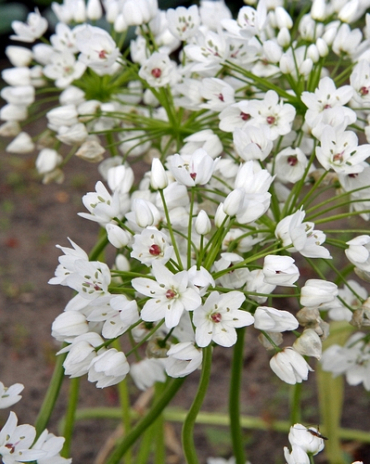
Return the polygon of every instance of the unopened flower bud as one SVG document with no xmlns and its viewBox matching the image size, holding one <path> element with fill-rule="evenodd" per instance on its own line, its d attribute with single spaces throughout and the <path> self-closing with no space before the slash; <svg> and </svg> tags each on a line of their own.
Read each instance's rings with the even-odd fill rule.
<svg viewBox="0 0 370 464">
<path fill-rule="evenodd" d="M 16 67 L 27 67 L 31 63 L 33 56 L 32 51 L 25 47 L 17 46 L 7 46 L 5 50 L 5 54 L 6 54 L 11 64 Z"/>
<path fill-rule="evenodd" d="M 307 57 L 311 59 L 313 63 L 315 63 L 319 60 L 320 56 L 319 52 L 317 48 L 316 44 L 312 44 L 308 47 L 307 52 Z"/>
<path fill-rule="evenodd" d="M 292 57 L 287 55 L 288 54 L 284 54 L 281 58 L 279 63 L 279 67 L 282 73 L 285 74 L 291 74 L 295 69 L 294 61 L 293 61 Z"/>
<path fill-rule="evenodd" d="M 3 106 L 0 111 L 0 119 L 6 121 L 22 121 L 26 119 L 28 114 L 27 107 L 28 106 L 22 105 L 18 105 L 8 104 L 4 106 Z"/>
<path fill-rule="evenodd" d="M 270 332 L 266 331 L 267 334 L 271 340 L 271 341 L 267 338 L 265 337 L 264 333 L 260 333 L 258 337 L 259 342 L 268 350 L 270 350 L 275 349 L 277 345 L 278 347 L 283 341 L 283 336 L 281 332 Z M 272 340 L 274 344 L 271 343 Z"/>
<path fill-rule="evenodd" d="M 320 57 L 324 57 L 328 55 L 329 51 L 329 49 L 327 43 L 322 38 L 318 38 L 316 42 L 317 49 L 319 53 Z"/>
<path fill-rule="evenodd" d="M 331 27 L 328 28 L 323 35 L 322 38 L 326 43 L 329 46 L 331 46 L 337 34 L 338 29 L 339 25 L 336 24 Z"/>
<path fill-rule="evenodd" d="M 235 189 L 227 196 L 223 204 L 223 212 L 229 216 L 234 216 L 237 214 L 241 207 L 243 203 L 243 201 L 245 197 L 244 191 L 241 189 Z"/>
<path fill-rule="evenodd" d="M 135 214 L 135 220 L 138 226 L 144 228 L 148 227 L 153 225 L 155 221 L 153 214 L 146 201 L 141 199 L 133 199 L 132 209 Z"/>
<path fill-rule="evenodd" d="M 75 154 L 78 157 L 86 161 L 93 163 L 99 162 L 104 159 L 103 154 L 105 150 L 99 143 L 98 141 L 94 140 L 88 140 L 82 144 L 78 150 Z"/>
<path fill-rule="evenodd" d="M 41 150 L 36 160 L 36 168 L 39 174 L 45 174 L 52 171 L 61 163 L 63 159 L 61 155 L 55 150 L 47 148 Z"/>
<path fill-rule="evenodd" d="M 299 68 L 299 73 L 304 76 L 308 76 L 308 75 L 311 71 L 312 70 L 313 64 L 312 60 L 310 58 L 306 58 L 301 64 Z"/>
<path fill-rule="evenodd" d="M 86 10 L 87 18 L 93 21 L 95 21 L 101 18 L 102 16 L 102 7 L 100 3 L 100 0 L 88 0 L 86 7 Z"/>
<path fill-rule="evenodd" d="M 82 23 L 86 21 L 87 17 L 86 16 L 86 8 L 85 1 L 83 0 L 75 0 L 74 4 L 73 17 L 74 21 L 78 23 Z"/>
<path fill-rule="evenodd" d="M 151 173 L 151 187 L 155 190 L 161 190 L 167 187 L 168 185 L 168 178 L 165 170 L 159 158 L 153 158 L 152 162 Z"/>
<path fill-rule="evenodd" d="M 216 212 L 214 220 L 216 227 L 226 226 L 228 224 L 229 220 L 228 218 L 225 222 L 225 220 L 227 217 L 227 216 L 224 211 L 223 206 L 222 202 L 218 207 Z"/>
<path fill-rule="evenodd" d="M 106 225 L 107 236 L 109 241 L 112 245 L 118 249 L 124 247 L 130 242 L 131 238 L 131 234 L 117 225 L 110 223 Z"/>
<path fill-rule="evenodd" d="M 275 8 L 275 16 L 277 27 L 280 29 L 284 28 L 291 29 L 293 25 L 293 23 L 292 19 L 288 13 L 283 7 L 279 6 Z"/>
<path fill-rule="evenodd" d="M 198 214 L 198 215 L 195 221 L 195 228 L 196 232 L 200 235 L 204 235 L 208 234 L 211 230 L 211 222 L 207 214 L 204 210 L 201 210 Z"/>
<path fill-rule="evenodd" d="M 277 42 L 280 46 L 285 48 L 286 47 L 290 44 L 291 40 L 291 38 L 289 30 L 286 28 L 281 28 L 277 36 Z"/>
<path fill-rule="evenodd" d="M 124 16 L 121 12 L 119 15 L 117 15 L 114 21 L 114 31 L 118 33 L 120 33 L 126 31 L 128 28 L 128 26 Z"/>
<path fill-rule="evenodd" d="M 311 329 L 305 329 L 300 337 L 294 342 L 293 347 L 297 352 L 304 356 L 312 356 L 320 360 L 322 353 L 322 345 L 321 340 L 319 336 L 315 330 Z"/>
<path fill-rule="evenodd" d="M 21 131 L 21 129 L 20 124 L 16 121 L 8 121 L 6 122 L 0 126 L 0 136 L 5 137 L 14 137 L 18 135 Z"/>
<path fill-rule="evenodd" d="M 311 11 L 310 13 L 312 18 L 318 21 L 322 21 L 326 18 L 327 14 L 326 12 L 327 10 L 327 6 L 325 0 L 314 0 L 312 3 Z"/>
<path fill-rule="evenodd" d="M 17 135 L 17 137 L 6 147 L 6 151 L 10 153 L 27 153 L 31 152 L 35 149 L 35 145 L 32 140 L 32 139 L 29 134 L 25 132 L 22 132 Z"/>
<path fill-rule="evenodd" d="M 81 312 L 77 311 L 68 311 L 60 314 L 54 321 L 52 325 L 52 335 L 56 340 L 64 342 L 65 341 L 72 341 L 76 337 L 83 334 L 88 332 L 88 325 L 85 316 Z"/>
<path fill-rule="evenodd" d="M 351 0 L 351 1 L 344 3 L 343 7 L 340 10 L 338 14 L 338 18 L 343 22 L 347 23 L 351 23 L 357 20 L 362 13 L 362 11 L 360 7 L 359 0 Z"/>
</svg>

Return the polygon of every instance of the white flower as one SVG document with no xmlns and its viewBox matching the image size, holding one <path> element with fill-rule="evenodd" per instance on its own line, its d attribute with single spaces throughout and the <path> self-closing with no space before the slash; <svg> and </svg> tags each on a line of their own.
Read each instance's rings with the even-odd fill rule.
<svg viewBox="0 0 370 464">
<path fill-rule="evenodd" d="M 81 376 L 87 373 L 91 362 L 97 355 L 95 350 L 98 346 L 103 345 L 104 341 L 101 336 L 94 332 L 89 332 L 76 337 L 71 344 L 61 350 L 56 354 L 68 353 L 63 365 L 65 371 L 65 375 L 69 375 L 72 378 Z"/>
<path fill-rule="evenodd" d="M 170 157 L 169 158 L 168 167 L 172 174 L 179 183 L 191 187 L 198 185 L 203 185 L 209 182 L 214 170 L 217 160 L 213 160 L 204 149 L 199 148 L 191 155 L 182 155 L 176 154 Z"/>
<path fill-rule="evenodd" d="M 241 158 L 245 161 L 256 159 L 261 161 L 265 160 L 272 150 L 273 144 L 272 140 L 270 138 L 270 131 L 268 125 L 263 125 L 259 127 L 248 125 L 242 129 L 236 128 L 233 133 L 233 138 L 235 149 Z"/>
<path fill-rule="evenodd" d="M 74 263 L 74 268 L 75 272 L 69 275 L 65 281 L 67 285 L 77 291 L 81 297 L 89 300 L 93 300 L 97 298 L 108 294 L 108 289 L 111 279 L 110 269 L 105 263 L 97 261 L 86 261 L 83 259 L 77 259 Z"/>
<path fill-rule="evenodd" d="M 86 317 L 79 311 L 68 311 L 60 314 L 54 321 L 52 325 L 52 331 L 51 335 L 58 341 L 72 342 L 75 337 L 84 334 L 82 333 L 87 333 L 89 329 L 86 321 Z"/>
<path fill-rule="evenodd" d="M 75 271 L 75 264 L 76 260 L 80 259 L 88 261 L 88 256 L 86 252 L 80 247 L 70 239 L 68 239 L 73 247 L 74 248 L 61 247 L 60 245 L 56 245 L 57 248 L 61 249 L 64 254 L 65 255 L 58 258 L 59 264 L 55 272 L 55 277 L 51 278 L 48 283 L 54 285 L 59 284 L 63 285 L 67 285 L 65 281 L 70 274 Z"/>
<path fill-rule="evenodd" d="M 350 246 L 345 251 L 345 253 L 350 262 L 356 266 L 357 268 L 370 273 L 370 235 L 361 235 L 345 243 Z"/>
<path fill-rule="evenodd" d="M 353 174 L 362 172 L 364 168 L 363 161 L 370 156 L 370 144 L 364 144 L 358 146 L 358 139 L 356 135 L 353 131 L 344 131 L 342 126 L 335 128 L 328 125 L 323 130 L 320 138 L 321 146 L 316 148 L 316 155 L 318 160 L 326 170 L 333 169 L 336 173 Z"/>
<path fill-rule="evenodd" d="M 115 247 L 119 249 L 120 248 L 124 247 L 130 243 L 131 239 L 131 234 L 119 226 L 118 225 L 109 223 L 105 226 L 107 233 L 107 237 L 110 243 Z"/>
<path fill-rule="evenodd" d="M 297 423 L 290 427 L 290 430 L 288 438 L 290 443 L 292 447 L 297 446 L 301 447 L 306 453 L 312 453 L 314 456 L 324 449 L 324 440 L 318 435 L 318 431 L 314 428 L 307 428 L 302 425 Z"/>
<path fill-rule="evenodd" d="M 5 48 L 5 53 L 11 64 L 16 67 L 27 67 L 31 63 L 33 56 L 32 51 L 25 47 L 9 45 Z"/>
<path fill-rule="evenodd" d="M 39 11 L 36 7 L 35 12 L 28 14 L 27 19 L 27 24 L 20 21 L 12 21 L 12 27 L 16 35 L 11 35 L 10 38 L 16 40 L 28 43 L 32 43 L 38 38 L 42 36 L 46 31 L 48 27 L 47 20 L 41 16 Z"/>
<path fill-rule="evenodd" d="M 275 159 L 275 168 L 274 172 L 276 175 L 277 179 L 284 183 L 289 182 L 295 183 L 302 178 L 306 168 L 308 164 L 308 161 L 306 156 L 301 149 L 288 147 L 283 150 L 279 152 Z"/>
<path fill-rule="evenodd" d="M 287 464 L 310 464 L 310 459 L 306 452 L 299 446 L 294 446 L 293 445 L 291 453 L 287 447 L 284 447 L 284 455 L 285 459 L 287 462 Z"/>
<path fill-rule="evenodd" d="M 168 185 L 168 178 L 165 170 L 162 163 L 159 158 L 153 158 L 152 162 L 151 171 L 151 185 L 154 190 L 165 189 Z"/>
<path fill-rule="evenodd" d="M 185 144 L 180 150 L 180 155 L 185 154 L 194 153 L 197 149 L 201 148 L 205 150 L 209 156 L 210 156 L 214 159 L 222 153 L 223 147 L 221 142 L 218 136 L 210 129 L 204 129 L 204 130 L 194 133 L 184 139 Z"/>
<path fill-rule="evenodd" d="M 332 304 L 338 294 L 338 289 L 337 285 L 329 281 L 318 279 L 309 279 L 301 289 L 301 293 L 300 302 L 302 306 L 309 307 L 320 307 L 320 309 L 325 309 L 328 304 Z"/>
<path fill-rule="evenodd" d="M 282 219 L 277 225 L 275 231 L 275 236 L 283 242 L 283 246 L 288 247 L 289 252 L 298 252 L 304 256 L 314 258 L 319 258 L 330 259 L 331 257 L 329 251 L 320 245 L 325 241 L 326 237 L 324 233 L 320 231 L 314 230 L 314 223 L 310 222 L 303 222 L 306 213 L 302 210 L 298 210 L 297 212 Z"/>
<path fill-rule="evenodd" d="M 65 439 L 64 437 L 57 437 L 53 434 L 49 433 L 46 428 L 41 434 L 37 440 L 32 447 L 33 450 L 40 450 L 45 452 L 46 456 L 37 460 L 37 464 L 71 464 L 72 459 L 67 459 L 60 456 L 60 453 L 62 449 Z"/>
<path fill-rule="evenodd" d="M 169 56 L 163 53 L 154 52 L 143 64 L 139 72 L 139 76 L 150 86 L 156 88 L 162 87 L 168 84 L 170 84 L 174 76 L 175 70 L 175 64 L 170 60 Z"/>
<path fill-rule="evenodd" d="M 84 141 L 88 138 L 88 133 L 86 127 L 83 123 L 79 123 L 72 126 L 59 126 L 56 138 L 67 145 L 82 144 L 78 151 L 75 154 L 76 156 L 89 162 L 100 162 L 103 158 L 102 154 L 106 151 L 97 141 L 93 140 Z"/>
<path fill-rule="evenodd" d="M 163 382 L 166 380 L 164 364 L 161 359 L 155 359 L 153 358 L 149 359 L 145 358 L 139 362 L 131 364 L 130 374 L 136 385 L 140 390 L 145 390 L 153 386 L 155 382 Z"/>
<path fill-rule="evenodd" d="M 221 111 L 228 106 L 234 103 L 234 91 L 233 87 L 223 80 L 216 78 L 206 78 L 202 80 L 201 95 L 207 102 L 200 105 L 201 108 L 209 109 L 216 112 Z"/>
<path fill-rule="evenodd" d="M 113 348 L 112 348 L 96 356 L 91 362 L 88 372 L 88 380 L 91 382 L 97 382 L 96 387 L 99 388 L 104 388 L 121 382 L 126 376 L 130 369 L 128 362 L 124 353 Z"/>
<path fill-rule="evenodd" d="M 124 211 L 121 204 L 120 197 L 118 192 L 114 192 L 112 197 L 102 182 L 98 181 L 95 186 L 96 192 L 91 192 L 84 195 L 82 199 L 84 205 L 91 213 L 77 213 L 82 217 L 99 223 L 103 226 L 109 223 L 115 218 L 121 219 L 123 217 Z"/>
<path fill-rule="evenodd" d="M 167 352 L 168 358 L 165 365 L 167 374 L 171 377 L 177 378 L 186 376 L 200 367 L 202 362 L 202 350 L 197 348 L 190 342 L 182 342 L 172 346 Z"/>
<path fill-rule="evenodd" d="M 191 7 L 187 8 L 179 6 L 175 9 L 169 8 L 166 13 L 167 15 L 168 27 L 171 33 L 180 40 L 185 41 L 194 36 L 197 32 L 199 27 L 200 19 L 197 5 L 192 5 Z"/>
<path fill-rule="evenodd" d="M 201 303 L 201 299 L 197 291 L 189 287 L 188 275 L 187 271 L 182 271 L 175 274 L 171 272 L 160 262 L 154 261 L 152 265 L 152 272 L 156 280 L 145 278 L 136 278 L 132 280 L 132 286 L 139 292 L 149 298 L 142 309 L 141 316 L 144 321 L 158 321 L 165 318 L 165 323 L 168 328 L 172 328 L 178 325 L 182 314 L 184 310 L 191 311 L 199 307 Z"/>
<path fill-rule="evenodd" d="M 282 351 L 278 352 L 275 356 L 271 358 L 270 362 L 270 366 L 273 371 L 280 379 L 289 384 L 293 384 L 300 383 L 304 380 L 307 380 L 309 371 L 312 371 L 312 369 L 301 355 L 291 347 L 287 347 Z"/>
<path fill-rule="evenodd" d="M 36 160 L 36 168 L 39 174 L 44 174 L 49 173 L 53 171 L 62 163 L 63 157 L 55 150 L 48 148 L 43 148 L 39 153 Z"/>
<path fill-rule="evenodd" d="M 314 329 L 306 328 L 303 332 L 301 336 L 297 338 L 293 344 L 293 348 L 298 352 L 304 356 L 311 356 L 315 357 L 320 360 L 322 352 L 322 344 L 321 339 Z"/>
<path fill-rule="evenodd" d="M 208 346 L 213 341 L 222 346 L 228 347 L 234 345 L 237 339 L 236 328 L 247 326 L 252 324 L 254 320 L 253 316 L 249 313 L 239 309 L 245 299 L 244 293 L 233 291 L 223 294 L 222 295 L 215 291 L 210 294 L 205 303 L 194 311 L 193 322 L 196 327 L 196 342 L 198 346 L 203 347 Z"/>
<path fill-rule="evenodd" d="M 35 450 L 29 449 L 34 441 L 36 434 L 35 428 L 30 425 L 17 425 L 18 420 L 16 415 L 14 412 L 10 412 L 9 416 L 7 421 L 0 431 L 0 454 L 2 458 L 2 462 L 5 464 L 11 464 L 28 462 L 37 460 L 46 456 L 46 452 L 41 450 Z"/>
<path fill-rule="evenodd" d="M 298 267 L 294 264 L 295 260 L 287 256 L 267 255 L 264 260 L 263 272 L 264 276 L 264 282 L 273 285 L 278 285 L 290 287 L 293 287 L 295 282 L 299 279 L 299 271 Z"/>
<path fill-rule="evenodd" d="M 174 252 L 173 247 L 169 245 L 169 239 L 165 232 L 160 231 L 153 227 L 148 227 L 141 232 L 141 234 L 136 234 L 134 237 L 134 242 L 132 245 L 131 257 L 138 259 L 140 262 L 149 266 L 155 261 L 161 262 L 163 264 L 170 260 Z"/>
<path fill-rule="evenodd" d="M 61 88 L 65 88 L 71 84 L 75 80 L 79 79 L 84 73 L 86 69 L 86 64 L 81 61 L 76 61 L 75 56 L 71 53 L 67 51 L 53 53 L 50 58 L 50 62 L 45 66 L 43 71 L 45 76 L 55 81 L 55 86 Z"/>
<path fill-rule="evenodd" d="M 17 383 L 18 384 L 14 384 L 9 387 L 5 387 L 3 383 L 1 381 L 0 384 L 0 409 L 3 409 L 11 406 L 18 402 L 22 397 L 22 396 L 18 394 L 21 393 L 24 388 L 25 387 L 21 384 Z"/>
<path fill-rule="evenodd" d="M 80 61 L 95 71 L 98 75 L 111 74 L 115 70 L 114 66 L 120 55 L 119 50 L 115 42 L 108 32 L 100 28 L 89 25 L 83 25 L 76 33 L 76 46 L 81 53 L 79 56 L 79 61 Z"/>
<path fill-rule="evenodd" d="M 26 153 L 31 152 L 35 149 L 35 145 L 32 140 L 32 139 L 28 133 L 24 132 L 20 132 L 12 142 L 6 147 L 6 151 L 10 153 Z"/>
<path fill-rule="evenodd" d="M 296 318 L 292 314 L 287 311 L 280 310 L 270 307 L 262 306 L 258 306 L 254 314 L 254 327 L 257 329 L 272 332 L 281 332 L 289 330 L 294 330 L 298 328 L 299 324 Z"/>
<path fill-rule="evenodd" d="M 35 99 L 35 90 L 33 86 L 29 85 L 21 86 L 10 86 L 4 87 L 1 91 L 1 97 L 9 103 L 16 105 L 29 105 L 33 103 Z"/>
</svg>

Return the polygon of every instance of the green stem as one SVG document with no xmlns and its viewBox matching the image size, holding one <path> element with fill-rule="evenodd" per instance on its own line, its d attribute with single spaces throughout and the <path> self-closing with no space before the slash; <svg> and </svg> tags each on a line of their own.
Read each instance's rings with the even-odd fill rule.
<svg viewBox="0 0 370 464">
<path fill-rule="evenodd" d="M 161 464 L 165 463 L 166 459 L 165 443 L 164 430 L 164 421 L 163 414 L 160 414 L 157 419 L 155 423 L 155 447 L 154 464 Z M 157 382 L 155 385 L 155 393 L 156 397 L 160 397 L 163 392 L 164 387 L 164 383 Z"/>
<path fill-rule="evenodd" d="M 124 434 L 127 435 L 131 429 L 130 401 L 128 387 L 127 383 L 127 379 L 125 379 L 118 384 L 118 390 L 120 402 L 122 417 L 122 423 L 124 430 Z M 132 464 L 133 460 L 132 459 L 132 453 L 130 449 L 126 456 L 125 464 Z M 121 351 L 121 347 L 118 338 L 111 345 L 119 351 Z"/>
<path fill-rule="evenodd" d="M 196 420 L 206 394 L 209 382 L 212 363 L 212 346 L 210 345 L 203 349 L 203 365 L 201 377 L 198 388 L 198 390 L 192 405 L 187 415 L 183 425 L 182 434 L 182 441 L 184 454 L 187 464 L 199 464 L 195 448 L 193 431 Z"/>
<path fill-rule="evenodd" d="M 241 380 L 243 368 L 243 355 L 245 332 L 245 327 L 237 330 L 237 340 L 233 350 L 233 356 L 231 368 L 231 372 L 229 394 L 229 405 L 230 427 L 231 436 L 234 455 L 237 464 L 245 464 L 246 460 L 244 449 L 242 428 L 240 421 L 240 394 Z"/>
<path fill-rule="evenodd" d="M 299 423 L 301 420 L 301 403 L 302 383 L 298 383 L 293 386 L 292 387 L 291 393 L 290 410 L 290 418 L 291 424 Z"/>
<path fill-rule="evenodd" d="M 70 387 L 68 407 L 66 415 L 66 419 L 65 423 L 63 437 L 64 435 L 65 441 L 61 452 L 61 456 L 67 458 L 70 454 L 70 450 L 72 439 L 73 432 L 78 401 L 79 392 L 80 378 L 73 378 L 70 383 Z"/>
<path fill-rule="evenodd" d="M 186 378 L 179 378 L 177 379 L 171 379 L 161 397 L 156 401 L 148 412 L 131 430 L 119 443 L 105 464 L 118 464 L 121 459 L 126 453 L 128 450 L 152 423 L 156 420 L 158 416 L 177 393 Z"/>
<path fill-rule="evenodd" d="M 46 428 L 58 397 L 62 383 L 64 378 L 64 374 L 63 363 L 66 357 L 66 354 L 61 354 L 63 355 L 58 356 L 56 362 L 52 378 L 50 382 L 49 386 L 42 405 L 36 420 L 35 424 L 36 432 L 36 440 Z"/>
<path fill-rule="evenodd" d="M 171 222 L 163 190 L 159 190 L 164 210 L 168 228 L 170 235 L 172 244 L 179 266 L 180 266 L 182 270 L 183 268 L 181 257 L 178 248 Z"/>
</svg>

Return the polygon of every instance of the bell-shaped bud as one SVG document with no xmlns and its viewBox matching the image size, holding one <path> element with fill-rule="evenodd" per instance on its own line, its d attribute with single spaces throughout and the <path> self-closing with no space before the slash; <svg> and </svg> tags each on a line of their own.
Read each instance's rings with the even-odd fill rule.
<svg viewBox="0 0 370 464">
<path fill-rule="evenodd" d="M 94 140 L 89 140 L 84 142 L 75 154 L 78 157 L 86 161 L 93 163 L 99 162 L 104 159 L 103 154 L 105 150 L 99 143 L 98 141 Z"/>
<path fill-rule="evenodd" d="M 224 227 L 228 224 L 229 220 L 228 218 L 226 221 L 227 215 L 224 211 L 222 202 L 218 207 L 216 211 L 214 220 L 216 227 L 220 227 L 224 226 Z"/>
<path fill-rule="evenodd" d="M 196 232 L 200 235 L 204 235 L 208 234 L 211 230 L 211 222 L 207 214 L 204 210 L 200 210 L 202 211 L 199 211 L 198 215 L 195 221 L 195 228 Z"/>
<path fill-rule="evenodd" d="M 313 0 L 310 14 L 312 18 L 318 21 L 322 21 L 326 19 L 327 13 L 327 6 L 325 0 Z"/>
<path fill-rule="evenodd" d="M 28 133 L 24 132 L 20 132 L 12 142 L 6 147 L 6 151 L 10 153 L 27 153 L 31 152 L 35 149 L 35 145 L 32 140 L 32 139 Z"/>
<path fill-rule="evenodd" d="M 153 158 L 152 162 L 151 173 L 151 187 L 155 190 L 161 190 L 167 187 L 168 185 L 168 178 L 165 170 L 162 163 L 161 163 L 160 159 L 156 158 Z"/>
<path fill-rule="evenodd" d="M 324 57 L 328 55 L 329 51 L 328 45 L 327 44 L 324 39 L 320 38 L 318 38 L 316 42 L 317 49 L 319 53 L 320 57 Z"/>
<path fill-rule="evenodd" d="M 120 248 L 124 247 L 130 242 L 131 238 L 131 234 L 117 225 L 110 223 L 106 225 L 107 235 L 109 241 L 114 247 L 119 249 Z"/>
<path fill-rule="evenodd" d="M 316 45 L 317 44 L 312 44 L 308 47 L 307 52 L 307 57 L 311 59 L 313 63 L 315 63 L 319 60 L 320 56 L 318 49 Z"/>
<path fill-rule="evenodd" d="M 359 0 L 351 0 L 351 1 L 344 3 L 343 7 L 339 10 L 338 17 L 342 22 L 347 23 L 351 23 L 357 20 L 362 14 L 362 9 L 360 8 L 360 4 Z"/>
<path fill-rule="evenodd" d="M 320 338 L 316 331 L 312 329 L 305 329 L 300 337 L 294 342 L 293 347 L 297 352 L 304 356 L 312 356 L 320 360 L 322 353 L 322 343 Z"/>
<path fill-rule="evenodd" d="M 293 25 L 293 23 L 292 19 L 289 14 L 283 7 L 279 6 L 275 8 L 275 18 L 277 26 L 280 29 L 284 28 L 291 29 Z"/>
<path fill-rule="evenodd" d="M 223 212 L 229 216 L 234 216 L 238 213 L 242 206 L 245 195 L 244 191 L 241 189 L 237 188 L 231 192 L 230 193 L 226 198 L 223 204 Z"/>
<path fill-rule="evenodd" d="M 102 7 L 100 1 L 101 0 L 88 0 L 86 7 L 86 10 L 87 18 L 93 21 L 99 20 L 102 16 L 103 10 L 102 12 Z"/>
<path fill-rule="evenodd" d="M 135 214 L 135 220 L 138 226 L 144 228 L 148 227 L 153 225 L 155 221 L 153 214 L 146 201 L 141 199 L 134 199 L 133 201 L 132 208 Z"/>
</svg>

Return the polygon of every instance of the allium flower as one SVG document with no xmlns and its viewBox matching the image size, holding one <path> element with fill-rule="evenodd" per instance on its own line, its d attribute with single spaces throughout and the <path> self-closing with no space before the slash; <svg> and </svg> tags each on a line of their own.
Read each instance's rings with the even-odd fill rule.
<svg viewBox="0 0 370 464">
<path fill-rule="evenodd" d="M 300 424 L 295 424 L 289 428 L 290 430 L 288 438 L 290 443 L 292 447 L 297 446 L 301 447 L 306 453 L 312 453 L 314 456 L 324 449 L 324 442 L 323 438 L 319 437 L 315 433 L 311 433 L 310 430 L 317 433 L 318 432 L 315 428 L 309 429 L 304 426 Z"/>
<path fill-rule="evenodd" d="M 193 5 L 188 8 L 182 7 L 178 7 L 175 9 L 169 8 L 166 13 L 167 15 L 168 27 L 171 33 L 181 41 L 185 41 L 192 37 L 197 33 L 200 23 L 200 19 L 197 5 Z"/>
<path fill-rule="evenodd" d="M 112 348 L 99 354 L 91 361 L 88 372 L 88 380 L 91 382 L 97 382 L 96 387 L 99 388 L 104 388 L 121 382 L 126 376 L 130 369 L 130 367 L 123 352 L 117 350 Z"/>
<path fill-rule="evenodd" d="M 298 328 L 299 324 L 296 318 L 292 314 L 287 311 L 278 310 L 274 308 L 263 306 L 258 306 L 254 314 L 254 327 L 257 329 L 272 332 L 281 332 L 289 330 L 294 330 Z"/>
<path fill-rule="evenodd" d="M 140 262 L 149 266 L 155 261 L 161 262 L 163 264 L 170 260 L 173 254 L 173 247 L 169 245 L 169 238 L 164 231 L 160 231 L 153 227 L 148 227 L 141 232 L 141 234 L 136 234 L 134 237 L 134 242 L 132 245 L 132 249 L 131 256 L 139 260 Z"/>
<path fill-rule="evenodd" d="M 112 197 L 102 182 L 98 181 L 95 186 L 96 192 L 87 193 L 82 199 L 84 205 L 91 213 L 77 213 L 82 217 L 99 223 L 104 226 L 112 221 L 116 218 L 120 219 L 123 217 L 124 211 L 122 208 L 118 192 L 114 192 Z"/>
<path fill-rule="evenodd" d="M 310 459 L 306 452 L 299 446 L 298 447 L 297 445 L 292 447 L 292 451 L 290 453 L 288 448 L 284 446 L 284 456 L 287 463 L 288 464 L 310 464 Z"/>
<path fill-rule="evenodd" d="M 26 153 L 31 152 L 35 149 L 35 145 L 32 140 L 29 134 L 25 132 L 20 132 L 12 142 L 6 147 L 6 151 L 9 153 Z"/>
<path fill-rule="evenodd" d="M 168 357 L 165 365 L 167 374 L 171 377 L 177 378 L 186 376 L 200 367 L 202 362 L 202 350 L 198 349 L 190 342 L 183 342 L 171 346 L 167 353 Z"/>
<path fill-rule="evenodd" d="M 148 358 L 144 359 L 131 365 L 130 374 L 135 384 L 139 389 L 144 391 L 154 385 L 155 382 L 165 382 L 166 378 L 165 373 L 165 365 L 162 359 Z"/>
<path fill-rule="evenodd" d="M 139 76 L 145 81 L 147 82 L 149 86 L 156 88 L 162 87 L 170 83 L 174 77 L 175 65 L 166 54 L 157 52 L 155 52 L 144 62 L 139 72 Z"/>
<path fill-rule="evenodd" d="M 60 456 L 60 453 L 62 449 L 65 439 L 64 437 L 57 437 L 53 434 L 49 433 L 46 428 L 41 434 L 37 440 L 32 447 L 33 450 L 40 450 L 46 452 L 46 456 L 37 460 L 37 464 L 71 464 L 73 459 L 67 459 Z"/>
<path fill-rule="evenodd" d="M 30 448 L 36 436 L 36 429 L 30 425 L 17 425 L 18 420 L 16 415 L 14 412 L 10 412 L 9 416 L 7 421 L 0 431 L 0 454 L 4 464 L 13 464 L 34 461 L 46 456 L 46 452 L 42 450 L 32 450 Z"/>
<path fill-rule="evenodd" d="M 23 385 L 18 383 L 14 384 L 9 387 L 5 387 L 3 383 L 1 381 L 0 383 L 0 409 L 3 409 L 11 406 L 18 402 L 22 397 L 22 396 L 18 394 L 21 393 L 24 388 L 24 386 Z"/>
<path fill-rule="evenodd" d="M 338 289 L 337 285 L 329 281 L 318 279 L 308 279 L 305 283 L 301 290 L 301 294 L 300 301 L 301 305 L 307 307 L 319 307 L 323 309 L 328 308 L 328 305 L 332 305 L 335 299 L 338 294 Z"/>
<path fill-rule="evenodd" d="M 348 247 L 345 251 L 345 253 L 350 262 L 356 266 L 357 268 L 370 273 L 370 235 L 363 235 L 355 238 L 347 242 Z"/>
<path fill-rule="evenodd" d="M 302 355 L 301 355 L 291 347 L 287 347 L 282 351 L 278 352 L 275 356 L 271 358 L 270 362 L 270 366 L 273 371 L 280 379 L 289 384 L 293 384 L 300 383 L 304 380 L 307 380 L 309 371 L 313 370 L 306 362 Z"/>
<path fill-rule="evenodd" d="M 95 71 L 98 75 L 111 74 L 115 70 L 114 66 L 120 55 L 119 50 L 115 42 L 108 32 L 100 28 L 89 25 L 83 25 L 76 33 L 76 47 L 82 53 L 78 56 L 80 61 Z"/>
<path fill-rule="evenodd" d="M 273 145 L 272 139 L 270 139 L 270 129 L 265 125 L 258 127 L 252 125 L 248 125 L 242 129 L 236 128 L 233 133 L 233 138 L 235 149 L 241 158 L 245 161 L 253 160 L 254 159 L 263 161 L 271 152 Z"/>
<path fill-rule="evenodd" d="M 274 172 L 279 180 L 284 183 L 289 182 L 295 183 L 302 178 L 308 163 L 307 156 L 298 148 L 293 148 L 289 147 L 279 152 L 275 159 L 275 168 Z"/>
<path fill-rule="evenodd" d="M 198 185 L 203 185 L 209 182 L 214 170 L 217 160 L 213 160 L 204 149 L 199 148 L 191 155 L 183 155 L 175 154 L 169 158 L 169 169 L 177 181 L 181 184 L 191 187 Z"/>
<path fill-rule="evenodd" d="M 75 80 L 80 78 L 84 73 L 86 69 L 86 64 L 81 61 L 76 61 L 75 56 L 69 52 L 65 51 L 63 52 L 57 52 L 52 55 L 50 59 L 50 63 L 45 66 L 43 71 L 46 77 L 54 80 L 56 87 L 65 88 L 71 84 Z"/>
<path fill-rule="evenodd" d="M 197 291 L 189 287 L 188 275 L 187 271 L 182 271 L 176 274 L 171 273 L 164 265 L 156 261 L 152 262 L 152 272 L 156 280 L 145 278 L 136 278 L 132 280 L 132 286 L 140 293 L 150 298 L 145 304 L 141 312 L 141 316 L 144 321 L 158 321 L 165 318 L 165 323 L 168 328 L 173 328 L 179 323 L 183 310 L 192 311 L 201 305 L 201 299 Z"/>
<path fill-rule="evenodd" d="M 205 78 L 202 82 L 201 93 L 202 97 L 208 102 L 200 104 L 200 107 L 212 110 L 213 111 L 222 111 L 225 107 L 234 103 L 234 91 L 233 87 L 223 80 L 216 78 Z"/>
<path fill-rule="evenodd" d="M 195 336 L 197 345 L 203 347 L 208 346 L 213 341 L 222 346 L 228 347 L 234 345 L 237 339 L 236 328 L 244 327 L 252 324 L 254 320 L 253 316 L 249 313 L 239 309 L 245 299 L 244 293 L 233 291 L 223 294 L 213 291 L 209 296 L 204 304 L 194 311 L 193 322 L 196 328 L 196 334 Z"/>
<path fill-rule="evenodd" d="M 264 276 L 264 281 L 269 284 L 274 285 L 278 285 L 292 287 L 299 277 L 299 271 L 298 267 L 294 264 L 295 260 L 287 256 L 283 256 L 267 255 L 264 260 L 263 272 Z"/>
<path fill-rule="evenodd" d="M 16 40 L 28 43 L 32 43 L 38 38 L 42 36 L 46 31 L 48 27 L 47 20 L 41 16 L 39 10 L 36 8 L 34 13 L 29 13 L 27 19 L 27 23 L 23 23 L 19 21 L 12 21 L 12 27 L 16 35 L 11 35 L 10 38 Z"/>
</svg>

